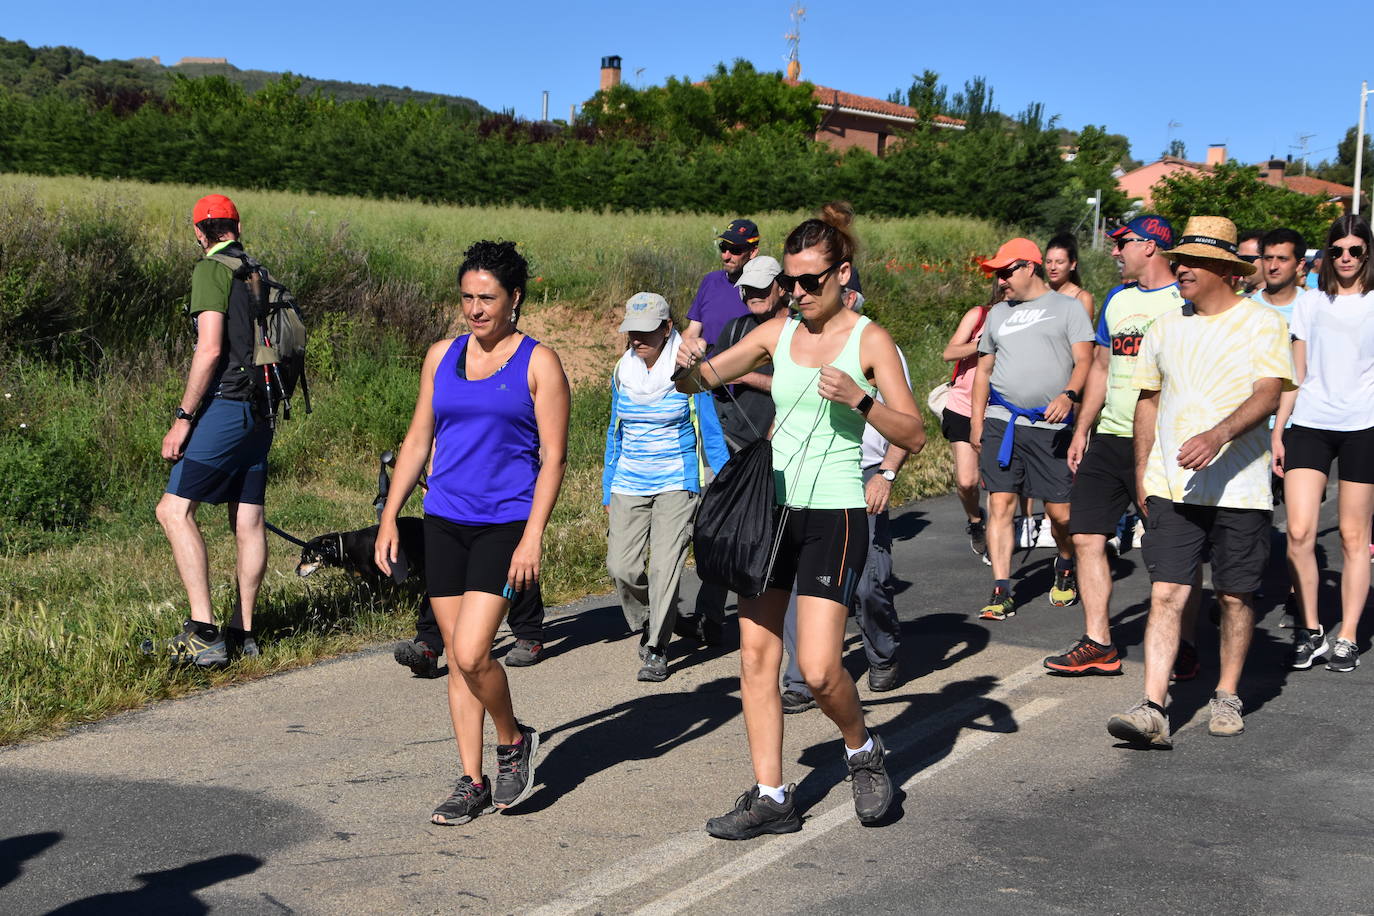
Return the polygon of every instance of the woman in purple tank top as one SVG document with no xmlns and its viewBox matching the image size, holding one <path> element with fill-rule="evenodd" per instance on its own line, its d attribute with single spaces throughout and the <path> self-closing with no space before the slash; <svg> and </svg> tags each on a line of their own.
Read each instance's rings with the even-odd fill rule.
<svg viewBox="0 0 1374 916">
<path fill-rule="evenodd" d="M 451 826 L 523 801 L 532 791 L 538 731 L 516 720 L 504 668 L 491 658 L 491 647 L 512 598 L 538 581 L 544 531 L 564 477 L 570 403 L 568 383 L 557 354 L 515 328 L 528 280 L 528 267 L 513 243 L 481 241 L 468 248 L 458 274 L 463 313 L 471 332 L 430 346 L 422 368 L 416 409 L 397 459 L 393 485 L 380 522 L 374 559 L 388 574 L 399 545 L 396 520 L 432 454 L 432 469 L 424 502 L 427 587 L 450 667 L 448 697 L 462 773 L 453 792 L 433 813 L 432 823 Z M 497 733 L 497 773 L 494 782 L 483 773 L 483 728 L 489 713 Z"/>
</svg>

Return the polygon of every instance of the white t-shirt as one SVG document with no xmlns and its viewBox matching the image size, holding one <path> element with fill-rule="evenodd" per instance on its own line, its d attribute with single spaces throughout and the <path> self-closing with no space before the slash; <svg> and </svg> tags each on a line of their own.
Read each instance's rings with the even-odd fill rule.
<svg viewBox="0 0 1374 916">
<path fill-rule="evenodd" d="M 1354 431 L 1374 427 L 1374 294 L 1329 296 L 1318 290 L 1307 290 L 1294 303 L 1291 336 L 1306 343 L 1306 377 L 1301 381 L 1292 419 L 1294 425 L 1337 431 Z"/>
<path fill-rule="evenodd" d="M 878 465 L 884 458 L 890 443 L 873 426 L 865 424 L 862 442 L 862 448 L 861 467 L 865 469 Z M 907 382 L 908 388 L 910 385 L 909 372 L 905 358 L 899 347 L 898 352 Z M 880 403 L 883 399 L 879 393 L 876 398 Z"/>
</svg>

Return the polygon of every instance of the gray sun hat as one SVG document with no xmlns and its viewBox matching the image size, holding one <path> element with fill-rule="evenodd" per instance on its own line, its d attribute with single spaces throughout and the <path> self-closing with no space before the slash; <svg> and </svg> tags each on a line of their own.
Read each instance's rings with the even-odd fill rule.
<svg viewBox="0 0 1374 916">
<path fill-rule="evenodd" d="M 670 319 L 670 308 L 665 298 L 657 293 L 645 292 L 637 292 L 625 303 L 625 316 L 618 329 L 619 333 L 634 331 L 645 332 L 657 330 L 663 322 Z"/>
</svg>

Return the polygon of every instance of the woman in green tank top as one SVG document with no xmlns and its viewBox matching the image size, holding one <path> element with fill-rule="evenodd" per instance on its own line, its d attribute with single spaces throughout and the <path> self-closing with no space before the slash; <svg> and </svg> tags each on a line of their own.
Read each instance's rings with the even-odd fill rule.
<svg viewBox="0 0 1374 916">
<path fill-rule="evenodd" d="M 860 465 L 863 428 L 869 423 L 891 442 L 914 453 L 924 445 L 924 430 L 894 342 L 884 329 L 844 307 L 841 292 L 850 279 L 855 244 L 847 228 L 853 211 L 828 204 L 820 219 L 806 220 L 786 238 L 780 286 L 794 298 L 795 316 L 782 315 L 756 328 L 737 344 L 703 364 L 704 346 L 682 346 L 677 361 L 693 371 L 677 384 L 688 393 L 722 385 L 770 361 L 774 368 L 772 391 L 777 416 L 772 435 L 775 490 L 780 513 L 780 545 L 766 591 L 756 598 L 740 598 L 741 694 L 756 785 L 739 798 L 733 811 L 707 822 L 708 833 L 732 840 L 801 829 L 792 789 L 782 778 L 782 715 L 779 685 L 784 615 L 794 583 L 797 591 L 797 653 L 801 671 L 822 710 L 840 729 L 853 786 L 856 814 L 867 824 L 882 820 L 893 793 L 884 765 L 882 740 L 867 731 L 854 682 L 841 663 L 845 620 L 866 556 L 868 531 Z"/>
</svg>

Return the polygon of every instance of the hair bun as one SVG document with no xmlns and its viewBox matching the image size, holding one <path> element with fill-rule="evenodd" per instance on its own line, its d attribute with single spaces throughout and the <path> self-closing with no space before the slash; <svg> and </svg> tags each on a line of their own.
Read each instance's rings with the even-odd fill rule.
<svg viewBox="0 0 1374 916">
<path fill-rule="evenodd" d="M 832 201 L 825 204 L 820 210 L 819 219 L 838 229 L 847 231 L 854 221 L 855 212 L 851 204 L 846 201 Z"/>
</svg>

